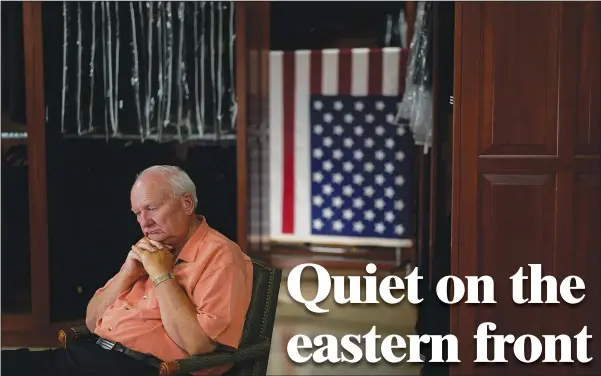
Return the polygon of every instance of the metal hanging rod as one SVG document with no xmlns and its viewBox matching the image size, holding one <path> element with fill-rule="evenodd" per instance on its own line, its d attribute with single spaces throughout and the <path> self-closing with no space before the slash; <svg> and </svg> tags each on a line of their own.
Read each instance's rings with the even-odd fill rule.
<svg viewBox="0 0 601 376">
<path fill-rule="evenodd" d="M 16 140 L 27 139 L 28 137 L 28 133 L 26 132 L 1 132 L 0 138 L 3 139 L 11 139 Z"/>
<path fill-rule="evenodd" d="M 236 140 L 236 134 L 229 134 L 219 135 L 213 134 L 182 136 L 180 137 L 175 134 L 164 134 L 159 137 L 158 135 L 154 134 L 148 135 L 142 138 L 140 135 L 120 134 L 115 135 L 93 134 L 86 134 L 82 135 L 72 134 L 66 134 L 62 137 L 70 139 L 81 139 L 116 140 L 139 141 L 156 141 L 160 142 L 183 141 L 207 141 L 211 142 L 230 141 Z"/>
<path fill-rule="evenodd" d="M 142 141 L 139 135 L 122 135 L 108 136 L 100 134 L 88 134 L 82 135 L 66 134 L 62 137 L 69 139 L 80 139 L 115 140 L 138 141 Z M 187 136 L 182 136 L 181 140 L 185 142 L 189 141 L 196 142 L 209 142 L 213 143 L 222 141 L 227 142 L 236 140 L 236 135 L 234 134 L 217 135 L 213 134 L 208 134 L 201 136 L 197 135 Z M 165 142 L 180 141 L 180 136 L 167 134 L 160 137 L 160 141 L 158 135 L 153 134 L 145 137 L 144 140 Z M 1 132 L 1 139 L 24 140 L 28 138 L 28 132 Z"/>
</svg>

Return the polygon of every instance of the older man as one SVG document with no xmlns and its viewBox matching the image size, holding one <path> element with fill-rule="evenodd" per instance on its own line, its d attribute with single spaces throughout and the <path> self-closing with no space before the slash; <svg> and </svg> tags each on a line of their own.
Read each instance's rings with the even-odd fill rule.
<svg viewBox="0 0 601 376">
<path fill-rule="evenodd" d="M 2 351 L 2 374 L 86 375 L 157 374 L 159 362 L 212 352 L 218 346 L 235 349 L 239 344 L 251 295 L 253 272 L 250 260 L 237 245 L 210 227 L 204 218 L 194 214 L 197 203 L 195 184 L 183 170 L 172 166 L 153 166 L 140 173 L 131 191 L 131 207 L 145 237 L 132 246 L 120 271 L 95 293 L 88 305 L 86 317 L 86 326 L 101 338 L 95 343 L 74 343 L 67 349 L 32 352 L 24 350 Z M 218 375 L 226 371 L 228 367 L 209 370 L 204 374 Z"/>
</svg>

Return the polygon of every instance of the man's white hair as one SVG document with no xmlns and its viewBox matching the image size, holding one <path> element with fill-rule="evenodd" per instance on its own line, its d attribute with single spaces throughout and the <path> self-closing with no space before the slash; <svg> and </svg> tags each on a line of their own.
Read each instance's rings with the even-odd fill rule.
<svg viewBox="0 0 601 376">
<path fill-rule="evenodd" d="M 162 165 L 156 165 L 145 169 L 137 175 L 136 180 L 137 181 L 145 174 L 149 172 L 154 172 L 162 174 L 172 189 L 174 197 L 178 197 L 187 193 L 193 197 L 195 209 L 198 203 L 196 188 L 195 184 L 186 172 L 182 169 L 176 166 Z"/>
</svg>

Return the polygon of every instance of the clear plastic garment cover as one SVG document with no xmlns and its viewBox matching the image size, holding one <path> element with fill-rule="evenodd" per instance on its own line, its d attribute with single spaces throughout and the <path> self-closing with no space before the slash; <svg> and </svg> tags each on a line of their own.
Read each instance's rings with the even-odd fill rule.
<svg viewBox="0 0 601 376">
<path fill-rule="evenodd" d="M 235 28 L 233 2 L 149 2 L 63 2 L 62 7 L 62 71 L 56 73 L 62 76 L 60 111 L 52 111 L 60 117 L 61 134 L 71 137 L 167 141 L 180 141 L 234 137 L 237 111 L 235 92 Z"/>
<path fill-rule="evenodd" d="M 431 69 L 432 58 L 431 49 L 431 27 L 433 2 L 418 2 L 413 38 L 410 44 L 410 50 L 406 78 L 406 87 L 403 100 L 399 108 L 398 118 L 406 119 L 414 137 L 415 144 L 423 146 L 426 154 L 431 145 L 433 115 Z"/>
</svg>

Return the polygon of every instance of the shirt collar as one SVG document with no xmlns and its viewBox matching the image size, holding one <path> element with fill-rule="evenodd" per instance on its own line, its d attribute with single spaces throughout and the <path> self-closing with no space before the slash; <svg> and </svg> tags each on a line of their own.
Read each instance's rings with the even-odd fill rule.
<svg viewBox="0 0 601 376">
<path fill-rule="evenodd" d="M 195 261 L 198 250 L 198 245 L 201 243 L 208 232 L 209 228 L 205 218 L 202 216 L 197 216 L 197 219 L 201 222 L 196 230 L 188 240 L 185 244 L 183 248 L 178 256 L 178 260 L 181 260 L 189 263 Z"/>
</svg>

